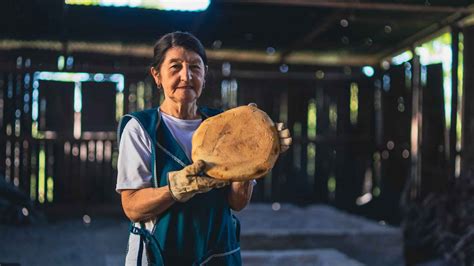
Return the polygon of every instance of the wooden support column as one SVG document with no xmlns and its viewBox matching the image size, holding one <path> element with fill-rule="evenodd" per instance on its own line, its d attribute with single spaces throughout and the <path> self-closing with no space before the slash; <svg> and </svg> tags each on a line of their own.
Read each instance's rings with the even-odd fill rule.
<svg viewBox="0 0 474 266">
<path fill-rule="evenodd" d="M 315 181 L 314 188 L 317 202 L 325 203 L 329 203 L 328 179 L 331 174 L 332 146 L 326 142 L 318 142 L 316 148 L 316 169 L 317 177 Z M 328 93 L 330 87 L 326 83 L 319 81 L 316 94 L 317 106 L 317 135 L 320 136 L 326 137 L 330 135 L 329 116 L 330 96 Z"/>
<path fill-rule="evenodd" d="M 400 214 L 398 210 L 400 195 L 406 182 L 410 175 L 410 164 L 408 151 L 410 144 L 411 107 L 412 97 L 412 86 L 409 82 L 412 76 L 406 74 L 414 69 L 413 63 L 408 63 L 398 66 L 392 66 L 390 70 L 383 76 L 380 94 L 381 94 L 378 108 L 380 113 L 378 129 L 381 135 L 377 139 L 377 152 L 375 164 L 376 170 L 381 169 L 376 175 L 379 179 L 375 186 L 380 189 L 380 194 L 376 199 L 383 206 L 376 215 L 380 215 L 380 218 L 390 223 L 398 223 L 400 220 Z"/>
<path fill-rule="evenodd" d="M 354 161 L 350 156 L 350 148 L 348 144 L 350 125 L 350 83 L 342 83 L 336 85 L 339 90 L 337 97 L 337 138 L 343 141 L 342 143 L 338 143 L 335 148 L 336 154 L 336 167 L 335 171 L 336 177 L 336 197 L 335 203 L 337 207 L 344 209 L 351 209 L 355 204 L 358 191 L 353 184 L 354 180 L 354 170 L 355 168 Z"/>
<path fill-rule="evenodd" d="M 453 27 L 452 30 L 452 85 L 451 108 L 451 119 L 449 135 L 449 142 L 448 147 L 449 149 L 447 153 L 449 162 L 448 160 L 449 177 L 454 179 L 455 175 L 455 162 L 457 154 L 456 148 L 456 144 L 457 136 L 456 138 L 457 121 L 458 99 L 458 76 L 459 54 L 459 30 L 457 27 Z"/>
<path fill-rule="evenodd" d="M 411 134 L 411 171 L 410 180 L 411 184 L 409 194 L 409 198 L 413 200 L 419 197 L 421 185 L 421 151 L 420 149 L 422 141 L 422 93 L 420 76 L 421 70 L 420 59 L 418 55 L 413 58 L 412 75 L 412 93 L 413 91 L 412 100 L 412 111 Z"/>
<path fill-rule="evenodd" d="M 443 89 L 443 71 L 442 64 L 432 64 L 425 67 L 426 79 L 426 84 L 423 84 L 423 106 L 427 108 L 422 108 L 422 143 L 419 150 L 422 156 L 421 179 L 421 188 L 419 196 L 424 199 L 428 194 L 441 191 L 446 188 L 450 175 L 451 168 L 448 166 L 450 162 L 446 156 L 446 132 L 445 113 L 444 109 L 445 105 Z M 455 159 L 455 148 L 452 155 Z M 453 144 L 455 145 L 455 134 Z"/>
<path fill-rule="evenodd" d="M 461 171 L 461 175 L 472 174 L 474 169 L 474 105 L 470 103 L 474 102 L 474 25 L 465 27 L 463 30 L 464 40 L 464 50 L 463 59 L 464 57 L 463 90 L 463 109 L 464 107 L 463 113 L 462 152 Z"/>
</svg>

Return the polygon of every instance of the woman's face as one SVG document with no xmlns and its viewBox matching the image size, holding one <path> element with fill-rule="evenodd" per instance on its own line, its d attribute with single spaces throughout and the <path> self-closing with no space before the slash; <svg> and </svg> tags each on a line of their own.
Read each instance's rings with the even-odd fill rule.
<svg viewBox="0 0 474 266">
<path fill-rule="evenodd" d="M 158 73 L 153 67 L 151 71 L 156 83 L 162 87 L 166 98 L 167 98 L 177 103 L 190 103 L 196 101 L 201 94 L 203 86 L 205 82 L 206 67 L 203 62 L 202 58 L 198 54 L 193 51 L 188 50 L 182 47 L 172 47 L 165 52 L 165 56 Z"/>
</svg>

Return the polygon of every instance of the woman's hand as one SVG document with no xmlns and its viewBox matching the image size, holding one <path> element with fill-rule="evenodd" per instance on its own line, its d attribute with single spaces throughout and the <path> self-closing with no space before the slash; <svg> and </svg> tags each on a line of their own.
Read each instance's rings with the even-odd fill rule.
<svg viewBox="0 0 474 266">
<path fill-rule="evenodd" d="M 275 124 L 276 128 L 277 129 L 280 141 L 280 153 L 287 151 L 292 143 L 292 138 L 289 129 L 281 122 Z M 252 106 L 253 107 L 258 108 L 257 104 L 255 103 L 249 103 L 248 106 Z"/>
<path fill-rule="evenodd" d="M 288 150 L 292 142 L 292 138 L 289 129 L 281 122 L 275 124 L 279 135 L 280 143 L 280 153 L 282 153 Z"/>
<path fill-rule="evenodd" d="M 182 202 L 186 202 L 195 195 L 199 193 L 204 193 L 209 191 L 214 188 L 219 188 L 227 185 L 230 183 L 227 181 L 219 180 L 206 176 L 203 174 L 206 167 L 205 161 L 199 160 L 188 166 L 179 171 L 168 172 L 168 179 L 169 189 L 172 196 L 176 201 Z"/>
</svg>

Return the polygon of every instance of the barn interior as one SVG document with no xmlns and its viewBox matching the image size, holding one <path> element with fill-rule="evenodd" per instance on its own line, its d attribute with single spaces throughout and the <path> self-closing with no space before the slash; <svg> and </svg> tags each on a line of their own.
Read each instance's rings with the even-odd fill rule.
<svg viewBox="0 0 474 266">
<path fill-rule="evenodd" d="M 284 122 L 292 132 L 293 143 L 289 151 L 282 155 L 271 172 L 256 184 L 249 214 L 241 220 L 252 222 L 251 214 L 262 219 L 282 219 L 281 224 L 293 223 L 286 209 L 295 210 L 301 219 L 318 220 L 328 207 L 338 220 L 359 217 L 391 231 L 398 242 L 385 245 L 384 235 L 362 234 L 356 239 L 329 238 L 327 230 L 305 236 L 288 229 L 288 237 L 258 238 L 260 228 L 246 238 L 248 266 L 265 249 L 265 259 L 282 257 L 277 251 L 290 249 L 270 242 L 275 241 L 292 245 L 299 251 L 285 253 L 299 265 L 308 256 L 315 260 L 323 258 L 318 249 L 333 248 L 332 259 L 344 253 L 353 265 L 414 265 L 431 261 L 442 261 L 469 266 L 474 262 L 474 200 L 474 145 L 474 109 L 469 104 L 474 84 L 474 4 L 472 0 L 226 0 L 182 1 L 110 0 L 19 0 L 0 4 L 0 210 L 1 231 L 47 223 L 47 225 L 78 219 L 77 227 L 87 228 L 99 218 L 124 223 L 119 194 L 115 191 L 118 152 L 116 131 L 119 119 L 125 114 L 158 106 L 163 97 L 149 74 L 154 42 L 166 32 L 189 31 L 203 42 L 209 59 L 209 73 L 200 104 L 224 110 L 254 102 L 274 120 Z M 29 263 L 10 248 L 0 252 L 0 262 Z M 369 256 L 364 247 L 374 249 L 391 261 Z M 386 253 L 392 244 L 400 249 L 397 254 Z M 113 266 L 114 256 L 105 262 Z M 19 237 L 10 232 L 3 237 Z M 308 230 L 319 226 L 316 221 Z M 103 228 L 106 222 L 96 222 Z"/>
</svg>

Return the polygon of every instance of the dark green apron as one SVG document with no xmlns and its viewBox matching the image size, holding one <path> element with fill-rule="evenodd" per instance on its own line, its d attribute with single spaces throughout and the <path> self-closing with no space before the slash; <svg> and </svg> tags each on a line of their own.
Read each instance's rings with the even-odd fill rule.
<svg viewBox="0 0 474 266">
<path fill-rule="evenodd" d="M 148 261 L 150 265 L 241 265 L 240 245 L 239 241 L 240 227 L 238 220 L 232 215 L 227 198 L 229 187 L 219 188 L 206 193 L 198 194 L 185 203 L 177 202 L 158 217 L 154 228 L 150 234 L 142 224 L 141 228 L 130 225 L 130 232 L 141 236 L 138 264 L 141 264 L 141 252 L 147 252 Z M 168 186 L 167 172 L 180 170 L 192 163 L 164 123 L 161 123 L 161 116 L 156 108 L 130 114 L 123 117 L 119 124 L 118 136 L 120 136 L 127 122 L 135 117 L 148 134 L 154 144 L 152 148 L 152 158 L 156 158 L 151 163 L 153 187 Z M 198 108 L 203 119 L 220 113 L 220 111 L 206 108 Z"/>
</svg>

